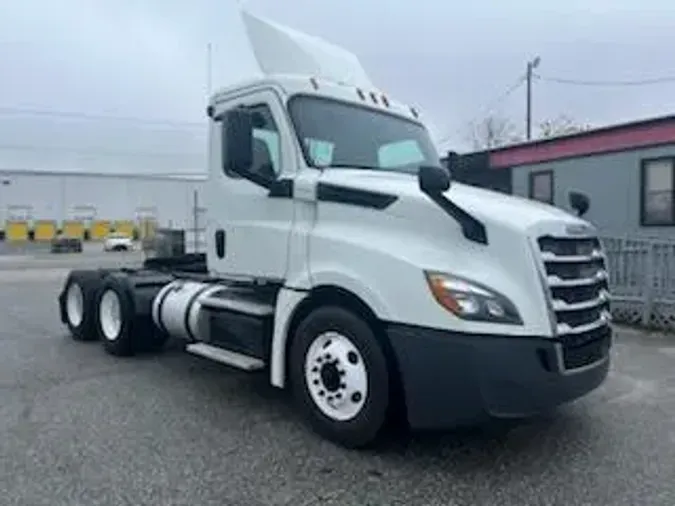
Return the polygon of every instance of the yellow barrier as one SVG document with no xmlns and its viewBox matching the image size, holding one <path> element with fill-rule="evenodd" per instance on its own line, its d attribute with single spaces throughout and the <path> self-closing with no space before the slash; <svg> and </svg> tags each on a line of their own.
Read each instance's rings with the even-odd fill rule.
<svg viewBox="0 0 675 506">
<path fill-rule="evenodd" d="M 63 222 L 63 226 L 62 231 L 64 236 L 70 238 L 75 238 L 84 239 L 84 234 L 85 228 L 83 223 L 79 221 L 73 220 L 68 220 Z"/>
<path fill-rule="evenodd" d="M 49 220 L 39 220 L 35 222 L 34 231 L 34 241 L 51 241 L 55 237 L 57 229 L 56 222 Z"/>
<path fill-rule="evenodd" d="M 114 222 L 114 228 L 117 233 L 124 234 L 132 238 L 135 226 L 133 221 L 127 220 L 119 220 Z"/>
<path fill-rule="evenodd" d="M 104 239 L 110 232 L 111 225 L 110 221 L 106 220 L 99 220 L 93 222 L 90 229 L 90 240 L 95 241 Z"/>
<path fill-rule="evenodd" d="M 24 221 L 7 221 L 5 227 L 5 237 L 7 241 L 13 241 L 17 242 L 22 241 L 28 241 L 28 233 L 29 229 L 28 222 Z"/>
</svg>

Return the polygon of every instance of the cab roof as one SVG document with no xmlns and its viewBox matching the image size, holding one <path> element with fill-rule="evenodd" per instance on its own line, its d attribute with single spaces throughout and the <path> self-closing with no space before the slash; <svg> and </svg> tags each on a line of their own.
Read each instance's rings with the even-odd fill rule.
<svg viewBox="0 0 675 506">
<path fill-rule="evenodd" d="M 208 104 L 217 110 L 219 104 L 242 92 L 269 89 L 273 89 L 280 93 L 286 101 L 294 96 L 301 95 L 314 96 L 346 102 L 401 116 L 414 121 L 421 122 L 419 113 L 415 108 L 389 98 L 385 93 L 375 88 L 366 88 L 316 77 L 301 75 L 269 75 L 251 79 L 222 88 L 213 94 Z"/>
</svg>

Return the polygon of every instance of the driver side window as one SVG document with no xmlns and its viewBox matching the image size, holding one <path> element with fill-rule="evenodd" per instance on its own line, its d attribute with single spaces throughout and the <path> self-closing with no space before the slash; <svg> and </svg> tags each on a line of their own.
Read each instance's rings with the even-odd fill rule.
<svg viewBox="0 0 675 506">
<path fill-rule="evenodd" d="M 248 108 L 253 116 L 254 125 L 252 146 L 253 150 L 252 164 L 248 172 L 263 177 L 267 180 L 271 181 L 276 179 L 281 171 L 281 148 L 280 135 L 277 123 L 275 121 L 271 110 L 267 104 L 252 106 Z M 240 177 L 227 171 L 229 177 Z"/>
</svg>

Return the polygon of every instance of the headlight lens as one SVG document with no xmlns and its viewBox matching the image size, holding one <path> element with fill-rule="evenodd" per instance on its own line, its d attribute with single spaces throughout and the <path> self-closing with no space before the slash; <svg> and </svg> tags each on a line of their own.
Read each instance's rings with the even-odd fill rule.
<svg viewBox="0 0 675 506">
<path fill-rule="evenodd" d="M 443 273 L 433 272 L 425 272 L 426 278 L 432 294 L 439 304 L 460 318 L 465 320 L 522 325 L 522 320 L 514 304 L 506 297 L 480 284 Z"/>
</svg>

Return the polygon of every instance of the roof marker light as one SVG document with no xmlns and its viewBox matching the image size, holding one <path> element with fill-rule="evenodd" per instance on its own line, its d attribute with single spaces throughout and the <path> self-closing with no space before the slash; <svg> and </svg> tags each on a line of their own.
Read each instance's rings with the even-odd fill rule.
<svg viewBox="0 0 675 506">
<path fill-rule="evenodd" d="M 418 112 L 414 107 L 410 107 L 410 110 L 412 114 L 415 118 L 419 118 L 419 116 Z"/>
<path fill-rule="evenodd" d="M 357 89 L 357 93 L 359 97 L 363 100 L 366 98 L 364 93 L 361 89 Z"/>
<path fill-rule="evenodd" d="M 381 99 L 384 105 L 388 108 L 390 104 L 389 101 L 385 95 L 383 94 L 381 97 Z"/>
<path fill-rule="evenodd" d="M 311 78 L 310 79 L 310 83 L 311 83 L 314 90 L 318 90 L 319 87 L 318 84 L 317 80 L 313 77 Z"/>
<path fill-rule="evenodd" d="M 378 102 L 377 97 L 375 93 L 371 91 L 370 94 L 371 99 L 376 105 Z"/>
</svg>

